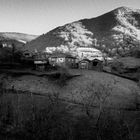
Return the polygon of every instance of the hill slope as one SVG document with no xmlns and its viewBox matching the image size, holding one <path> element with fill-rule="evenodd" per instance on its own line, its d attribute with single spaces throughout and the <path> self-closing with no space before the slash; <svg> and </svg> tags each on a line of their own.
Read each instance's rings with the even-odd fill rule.
<svg viewBox="0 0 140 140">
<path fill-rule="evenodd" d="M 10 39 L 25 43 L 30 41 L 38 37 L 37 35 L 31 35 L 22 33 L 10 32 L 0 32 L 0 40 L 9 39 L 10 41 Z"/>
<path fill-rule="evenodd" d="M 34 40 L 28 43 L 27 44 L 31 51 L 40 50 L 38 51 L 52 50 L 56 50 L 53 48 L 57 48 L 57 50 L 62 50 L 60 51 L 75 53 L 76 55 L 77 49 L 77 48 L 82 47 L 88 47 L 95 48 L 101 51 L 106 51 L 108 54 L 115 55 L 119 52 L 120 53 L 126 51 L 126 52 L 137 46 L 133 44 L 137 44 L 140 42 L 140 10 L 136 10 L 125 7 L 121 7 L 119 8 L 114 10 L 110 12 L 95 18 L 89 19 L 85 19 L 73 22 L 57 28 L 47 33 L 40 36 Z M 130 46 L 127 45 L 122 47 L 121 45 L 125 43 L 129 43 L 132 45 Z"/>
<path fill-rule="evenodd" d="M 79 74 L 82 76 L 74 77 L 71 79 L 66 80 L 65 82 L 61 81 L 61 78 L 52 79 L 46 76 L 47 77 L 41 77 L 30 75 L 23 75 L 18 77 L 18 76 L 17 72 L 15 75 L 16 77 L 13 76 L 9 78 L 7 78 L 5 85 L 6 89 L 11 89 L 14 87 L 15 90 L 28 91 L 32 93 L 40 94 L 46 96 L 49 94 L 51 95 L 55 93 L 59 93 L 59 97 L 64 100 L 66 100 L 72 102 L 81 103 L 83 104 L 90 100 L 91 101 L 91 105 L 96 105 L 98 99 L 93 99 L 94 97 L 93 95 L 97 93 L 100 98 L 102 98 L 106 97 L 106 101 L 105 105 L 109 107 L 122 108 L 136 107 L 135 106 L 136 103 L 139 103 L 140 97 L 140 89 L 136 83 L 130 80 L 122 78 L 109 74 L 101 72 L 89 71 L 70 70 L 69 73 L 73 75 L 74 74 Z"/>
<path fill-rule="evenodd" d="M 34 39 L 38 36 L 34 35 L 30 35 L 21 33 L 9 32 L 0 32 L 0 61 L 4 62 L 3 61 L 3 60 L 5 61 L 9 59 L 10 61 L 12 54 L 12 49 L 14 45 L 15 48 L 15 52 L 19 53 L 19 51 L 21 51 L 25 49 L 24 46 L 25 48 L 25 43 Z"/>
</svg>

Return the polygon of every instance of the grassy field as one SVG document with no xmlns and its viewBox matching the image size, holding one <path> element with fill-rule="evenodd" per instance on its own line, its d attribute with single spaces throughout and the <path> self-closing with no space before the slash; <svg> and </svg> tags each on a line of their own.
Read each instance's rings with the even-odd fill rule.
<svg viewBox="0 0 140 140">
<path fill-rule="evenodd" d="M 55 96 L 46 97 L 38 95 L 30 94 L 24 94 L 15 92 L 6 92 L 6 90 L 2 96 L 1 94 L 0 105 L 0 138 L 5 140 L 24 140 L 28 139 L 33 140 L 46 140 L 44 139 L 53 140 L 59 140 L 66 139 L 75 140 L 79 139 L 84 140 L 93 140 L 91 139 L 97 140 L 101 139 L 102 140 L 115 140 L 119 139 L 124 140 L 139 140 L 139 124 L 140 112 L 135 110 L 125 110 L 109 109 L 101 107 L 102 108 L 95 108 L 84 105 L 79 105 L 61 101 Z"/>
<path fill-rule="evenodd" d="M 138 87 L 136 82 L 122 78 L 109 74 L 102 72 L 79 70 L 69 70 L 70 75 L 75 74 L 81 76 L 70 78 L 72 79 L 66 79 L 65 75 L 64 75 L 57 77 L 52 76 L 54 77 L 47 76 L 41 77 L 33 75 L 26 75 L 20 76 L 16 75 L 12 76 L 7 76 L 3 85 L 4 85 L 6 89 L 12 89 L 22 91 L 26 91 L 44 95 L 46 96 L 55 94 L 59 94 L 59 98 L 74 102 L 80 103 L 84 103 L 90 99 L 95 98 L 93 102 L 92 101 L 92 105 L 98 105 L 99 100 L 103 100 L 105 97 L 105 105 L 108 106 L 119 108 L 127 108 L 136 107 L 136 103 L 139 102 L 140 92 L 140 88 Z M 101 98 L 102 99 L 98 98 L 98 94 L 96 95 L 97 92 L 100 92 L 100 96 Z"/>
<path fill-rule="evenodd" d="M 75 140 L 79 139 L 82 140 L 93 140 L 91 139 L 100 140 L 139 140 L 139 127 L 140 115 L 139 104 L 140 89 L 135 82 L 112 75 L 106 73 L 100 72 L 80 70 L 71 70 L 67 71 L 61 71 L 61 75 L 44 76 L 26 75 L 1 74 L 0 77 L 1 81 L 0 84 L 1 88 L 0 93 L 0 138 L 10 140 L 23 140 L 27 139 L 42 140 L 48 139 L 49 140 L 60 140 L 64 139 Z M 73 77 L 69 78 L 69 75 L 79 75 L 81 76 Z"/>
</svg>

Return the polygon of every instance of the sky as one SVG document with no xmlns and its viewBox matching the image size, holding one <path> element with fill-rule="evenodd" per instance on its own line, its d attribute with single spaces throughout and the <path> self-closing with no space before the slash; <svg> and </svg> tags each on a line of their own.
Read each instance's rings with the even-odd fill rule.
<svg viewBox="0 0 140 140">
<path fill-rule="evenodd" d="M 112 10 L 119 7 L 124 6 L 140 9 L 140 0 L 0 0 L 0 32 L 19 32 L 39 35 L 47 32 L 59 26 L 75 21 L 86 18 L 91 18 L 96 17 Z"/>
</svg>

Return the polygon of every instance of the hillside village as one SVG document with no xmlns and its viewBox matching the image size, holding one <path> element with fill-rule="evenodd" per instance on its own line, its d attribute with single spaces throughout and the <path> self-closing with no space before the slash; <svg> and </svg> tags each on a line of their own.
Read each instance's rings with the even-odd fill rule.
<svg viewBox="0 0 140 140">
<path fill-rule="evenodd" d="M 35 66 L 39 68 L 44 67 L 44 68 L 50 65 L 51 66 L 57 66 L 69 68 L 73 68 L 78 69 L 78 68 L 85 69 L 95 69 L 92 67 L 97 66 L 93 63 L 96 63 L 96 61 L 98 66 L 98 62 L 101 63 L 103 62 L 103 58 L 101 52 L 95 49 L 89 48 L 81 48 L 81 50 L 85 49 L 83 51 L 79 51 L 78 57 L 74 56 L 69 53 L 65 53 L 57 51 L 52 52 L 54 53 L 44 52 L 37 52 L 33 54 L 32 54 L 28 52 L 24 52 L 23 55 L 24 58 L 22 58 L 27 60 L 32 58 L 34 62 Z M 85 51 L 85 50 L 86 49 L 88 50 Z M 95 51 L 95 55 L 94 53 Z M 90 49 L 92 50 L 89 50 Z M 89 57 L 91 58 L 88 58 Z M 89 66 L 90 65 L 92 66 Z"/>
<path fill-rule="evenodd" d="M 96 69 L 95 63 L 100 65 L 100 70 L 113 73 L 118 74 L 122 73 L 126 67 L 121 65 L 125 65 L 121 60 L 122 57 L 126 57 L 124 61 L 129 61 L 131 57 L 137 61 L 140 57 L 140 53 L 139 44 L 140 44 L 139 37 L 139 10 L 135 10 L 127 7 L 120 7 L 100 16 L 95 18 L 89 19 L 85 19 L 73 22 L 56 28 L 47 33 L 40 36 L 29 35 L 23 34 L 13 33 L 1 33 L 1 49 L 3 53 L 7 51 L 6 59 L 11 58 L 12 61 L 14 57 L 19 58 L 18 63 L 24 62 L 26 63 L 31 63 L 31 68 L 41 69 L 47 70 L 47 67 L 52 66 L 60 66 L 78 69 Z M 134 67 L 136 74 L 139 70 L 138 65 Z M 117 68 L 116 69 L 114 63 L 117 64 Z M 110 23 L 110 17 L 113 20 Z M 129 72 L 128 73 L 131 73 L 131 68 Z M 5 55 L 1 55 L 2 58 Z M 122 74 L 127 75 L 127 73 Z"/>
<path fill-rule="evenodd" d="M 26 71 L 26 69 L 35 70 L 39 72 L 44 72 L 57 71 L 58 68 L 73 69 L 83 69 L 98 71 L 102 71 L 120 76 L 137 81 L 139 81 L 140 62 L 139 55 L 138 53 L 136 57 L 129 55 L 126 57 L 110 57 L 106 54 L 108 53 L 103 53 L 99 50 L 95 48 L 87 47 L 79 47 L 76 49 L 74 54 L 69 52 L 66 52 L 57 48 L 53 47 L 47 47 L 45 51 L 39 51 L 35 50 L 34 52 L 28 51 L 30 50 L 17 49 L 18 44 L 15 45 L 15 43 L 10 41 L 3 41 L 5 42 L 1 42 L 1 48 L 0 46 L 1 52 L 1 60 L 2 60 L 0 64 L 3 69 L 7 68 L 7 66 L 9 70 L 10 66 L 13 69 L 15 65 L 15 71 L 18 64 L 18 70 L 22 70 Z M 21 42 L 20 47 L 21 48 L 23 44 Z M 125 59 L 125 63 L 124 64 L 123 58 Z M 5 54 L 6 52 L 5 57 L 4 56 L 4 52 Z M 130 61 L 133 60 L 133 62 Z"/>
<path fill-rule="evenodd" d="M 65 139 L 74 140 L 133 140 L 139 140 L 140 136 L 139 134 L 140 102 L 140 40 L 139 36 L 140 30 L 140 11 L 135 10 L 125 7 L 120 7 L 110 12 L 93 19 L 85 19 L 73 22 L 57 28 L 45 34 L 38 36 L 16 33 L 0 33 L 0 138 L 6 138 L 6 140 L 24 140 L 28 139 L 39 140 L 61 140 Z"/>
</svg>

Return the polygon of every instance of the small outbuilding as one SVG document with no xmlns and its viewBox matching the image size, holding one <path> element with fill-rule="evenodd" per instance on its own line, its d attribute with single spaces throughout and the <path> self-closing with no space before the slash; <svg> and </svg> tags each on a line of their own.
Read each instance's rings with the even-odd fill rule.
<svg viewBox="0 0 140 140">
<path fill-rule="evenodd" d="M 82 69 L 86 69 L 93 70 L 102 71 L 103 67 L 103 65 L 102 61 L 97 59 L 92 60 L 86 59 L 82 59 L 84 60 L 79 61 L 79 68 Z"/>
<path fill-rule="evenodd" d="M 79 69 L 92 69 L 92 64 L 90 60 L 88 59 L 84 59 L 80 61 L 79 62 Z"/>
<path fill-rule="evenodd" d="M 45 53 L 44 53 L 38 52 L 40 53 L 35 53 L 34 55 L 34 59 L 35 69 L 41 71 L 45 71 L 47 68 L 48 63 L 49 64 L 48 58 L 49 56 Z"/>
<path fill-rule="evenodd" d="M 93 70 L 102 71 L 103 69 L 103 61 L 102 61 L 98 59 L 95 59 L 91 61 L 92 63 L 92 68 Z"/>
<path fill-rule="evenodd" d="M 46 70 L 46 69 L 48 62 L 47 60 L 39 59 L 41 60 L 37 59 L 39 60 L 34 60 L 35 68 L 37 70 L 42 71 Z"/>
</svg>

